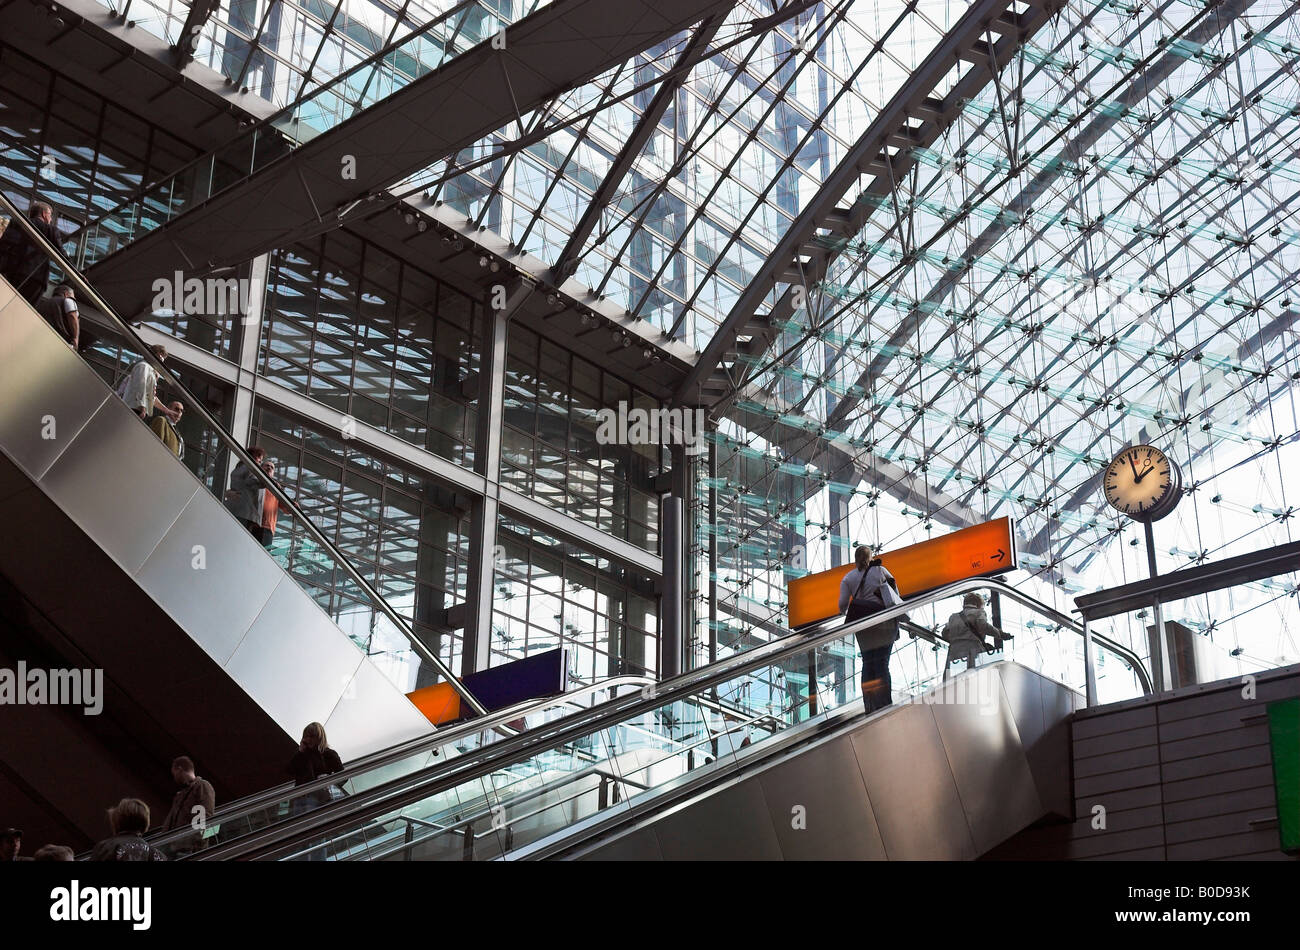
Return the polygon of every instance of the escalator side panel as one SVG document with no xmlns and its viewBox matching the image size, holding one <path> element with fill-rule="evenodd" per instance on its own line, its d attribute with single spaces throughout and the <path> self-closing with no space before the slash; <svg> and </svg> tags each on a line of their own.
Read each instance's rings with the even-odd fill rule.
<svg viewBox="0 0 1300 950">
<path fill-rule="evenodd" d="M 1075 711 L 1085 707 L 1084 696 L 1073 691 L 1058 689 L 1057 685 L 1016 664 L 1004 664 L 1001 668 L 1001 682 L 1016 719 L 1016 724 L 1041 801 L 1048 814 L 1063 819 L 1073 818 L 1073 799 L 1068 778 L 1072 767 L 1070 752 L 1069 719 Z"/>
<path fill-rule="evenodd" d="M 130 639 L 113 647 L 120 658 L 148 662 L 150 639 L 174 639 L 178 626 L 186 645 L 196 644 L 288 734 L 296 736 L 306 722 L 318 720 L 340 731 L 334 743 L 346 760 L 431 732 L 429 724 L 399 690 L 377 671 L 349 639 L 238 524 L 223 507 L 9 286 L 0 283 L 0 449 L 57 510 L 130 578 L 132 591 L 146 592 L 175 627 L 170 630 L 142 630 L 138 649 Z M 76 560 L 51 566 L 40 609 L 56 623 L 96 611 L 65 576 Z M 4 541 L 20 551 L 43 544 L 41 525 L 29 525 Z M 19 563 L 13 569 L 40 588 L 43 575 Z M 0 521 L 21 516 L 14 495 L 0 512 Z M 202 544 L 203 568 L 194 567 Z M 79 633 L 94 638 L 95 629 Z"/>
<path fill-rule="evenodd" d="M 940 730 L 930 706 L 907 703 L 856 730 L 851 736 L 863 780 L 888 858 L 907 860 L 970 860 L 976 856 L 975 844 L 964 815 L 959 790 L 943 746 Z"/>
<path fill-rule="evenodd" d="M 826 743 L 818 756 L 818 770 L 813 776 L 801 756 L 788 759 L 761 773 L 758 778 L 769 806 L 783 856 L 790 860 L 883 860 L 888 856 L 862 779 L 858 758 L 851 737 L 841 735 Z M 835 816 L 858 815 L 858 821 L 840 821 Z"/>
<path fill-rule="evenodd" d="M 976 855 L 984 853 L 1043 816 L 1045 812 L 1011 705 L 1011 697 L 1003 688 L 999 669 L 978 670 L 955 679 L 929 695 L 940 701 L 928 706 L 934 717 L 957 790 L 965 820 L 974 842 Z M 1041 713 L 1041 702 L 1030 699 L 1028 706 L 1034 713 Z M 980 690 L 969 690 L 970 683 L 979 684 Z"/>
</svg>

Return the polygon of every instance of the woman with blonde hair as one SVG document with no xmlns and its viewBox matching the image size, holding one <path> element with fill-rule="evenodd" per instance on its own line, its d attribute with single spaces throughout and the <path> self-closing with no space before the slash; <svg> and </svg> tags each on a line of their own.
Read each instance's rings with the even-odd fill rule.
<svg viewBox="0 0 1300 950">
<path fill-rule="evenodd" d="M 345 768 L 338 753 L 329 747 L 324 726 L 318 722 L 312 722 L 304 728 L 299 748 L 291 759 L 288 768 L 296 786 L 305 785 L 323 776 L 340 772 Z M 318 789 L 293 800 L 293 814 L 299 814 L 329 802 L 331 797 L 328 789 Z"/>
</svg>

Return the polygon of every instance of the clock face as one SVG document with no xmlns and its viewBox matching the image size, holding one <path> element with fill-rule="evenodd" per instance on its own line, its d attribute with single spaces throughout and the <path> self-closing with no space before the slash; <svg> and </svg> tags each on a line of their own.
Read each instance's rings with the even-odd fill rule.
<svg viewBox="0 0 1300 950">
<path fill-rule="evenodd" d="M 1162 452 L 1153 446 L 1139 445 L 1123 449 L 1107 467 L 1103 474 L 1103 488 L 1107 502 L 1118 511 L 1138 520 L 1155 520 L 1171 512 L 1181 491 L 1181 477 L 1176 465 Z"/>
</svg>

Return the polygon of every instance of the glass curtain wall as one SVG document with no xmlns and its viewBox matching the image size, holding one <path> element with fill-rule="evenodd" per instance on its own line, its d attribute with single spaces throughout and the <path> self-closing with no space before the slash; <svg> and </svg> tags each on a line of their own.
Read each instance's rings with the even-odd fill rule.
<svg viewBox="0 0 1300 950">
<path fill-rule="evenodd" d="M 277 462 L 277 477 L 308 516 L 349 558 L 388 602 L 412 624 L 418 636 L 450 667 L 459 670 L 463 639 L 461 632 L 447 627 L 446 609 L 465 601 L 468 571 L 469 529 L 462 512 L 456 509 L 452 493 L 429 479 L 381 459 L 335 434 L 323 433 L 268 408 L 255 410 L 252 441 Z M 404 654 L 404 642 L 342 572 L 324 566 L 314 541 L 295 525 L 288 531 L 278 531 L 270 550 L 279 563 L 306 584 L 318 603 L 379 664 L 387 654 Z M 413 667 L 394 679 L 410 690 L 424 684 L 421 671 Z"/>
<path fill-rule="evenodd" d="M 653 397 L 521 325 L 510 326 L 506 372 L 502 464 L 502 482 L 612 535 L 653 552 L 658 552 L 659 504 L 652 482 L 667 467 L 668 453 L 659 445 L 629 444 L 626 440 L 598 441 L 601 410 L 655 413 L 662 407 Z"/>
<path fill-rule="evenodd" d="M 461 292 L 365 242 L 344 234 L 329 234 L 312 243 L 271 254 L 258 369 L 265 377 L 338 410 L 341 430 L 349 419 L 382 429 L 411 444 L 468 467 L 472 465 L 475 411 L 464 393 L 464 384 L 478 369 L 475 322 L 481 307 Z"/>
<path fill-rule="evenodd" d="M 574 685 L 625 674 L 655 675 L 658 655 L 657 605 L 649 579 L 512 519 L 504 518 L 498 524 L 498 542 L 502 549 L 494 577 L 492 625 L 492 665 L 563 646 L 569 649 L 569 676 Z"/>
</svg>

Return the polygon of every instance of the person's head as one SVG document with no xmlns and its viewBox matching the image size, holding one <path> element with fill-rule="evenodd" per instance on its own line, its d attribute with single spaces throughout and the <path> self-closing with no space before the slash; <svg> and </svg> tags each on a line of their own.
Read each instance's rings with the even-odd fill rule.
<svg viewBox="0 0 1300 950">
<path fill-rule="evenodd" d="M 183 403 L 178 400 L 175 400 L 170 403 L 169 408 L 175 413 L 177 417 L 176 421 L 179 421 L 179 419 L 183 413 L 184 409 Z"/>
<path fill-rule="evenodd" d="M 321 753 L 328 751 L 328 747 L 325 730 L 322 724 L 318 722 L 314 722 L 307 725 L 304 729 L 301 742 L 301 748 L 305 750 L 310 748 L 314 748 Z"/>
<path fill-rule="evenodd" d="M 66 846 L 47 844 L 36 851 L 33 856 L 34 861 L 75 861 L 75 856 L 72 848 Z"/>
<path fill-rule="evenodd" d="M 983 608 L 985 603 L 981 595 L 976 592 L 968 592 L 963 599 L 963 607 Z"/>
<path fill-rule="evenodd" d="M 195 765 L 190 757 L 182 755 L 175 758 L 171 766 L 171 772 L 174 780 L 181 785 L 187 785 L 193 782 L 196 777 Z"/>
<path fill-rule="evenodd" d="M 264 449 L 257 446 L 248 448 L 248 454 L 259 467 L 261 466 L 266 454 Z"/>
<path fill-rule="evenodd" d="M 0 832 L 0 860 L 11 861 L 16 858 L 21 848 L 22 836 L 22 831 L 15 828 L 7 828 Z"/>
<path fill-rule="evenodd" d="M 167 357 L 167 352 L 165 348 L 162 344 L 155 344 L 150 346 L 150 350 L 159 361 L 165 361 Z"/>
<path fill-rule="evenodd" d="M 869 565 L 873 553 L 871 548 L 866 545 L 860 545 L 855 552 L 855 567 L 865 570 Z"/>
<path fill-rule="evenodd" d="M 109 823 L 114 835 L 127 834 L 133 833 L 143 835 L 148 831 L 150 819 L 150 812 L 146 803 L 138 799 L 132 798 L 124 798 L 115 806 L 108 810 Z"/>
<path fill-rule="evenodd" d="M 269 458 L 264 458 L 260 465 L 262 469 L 268 476 L 274 476 L 276 468 L 276 460 Z"/>
<path fill-rule="evenodd" d="M 48 203 L 40 200 L 31 202 L 29 209 L 29 218 L 49 223 L 53 218 L 53 207 Z"/>
<path fill-rule="evenodd" d="M 53 292 L 53 297 L 58 298 L 65 298 L 75 299 L 75 290 L 71 285 L 62 284 L 55 288 Z"/>
</svg>

